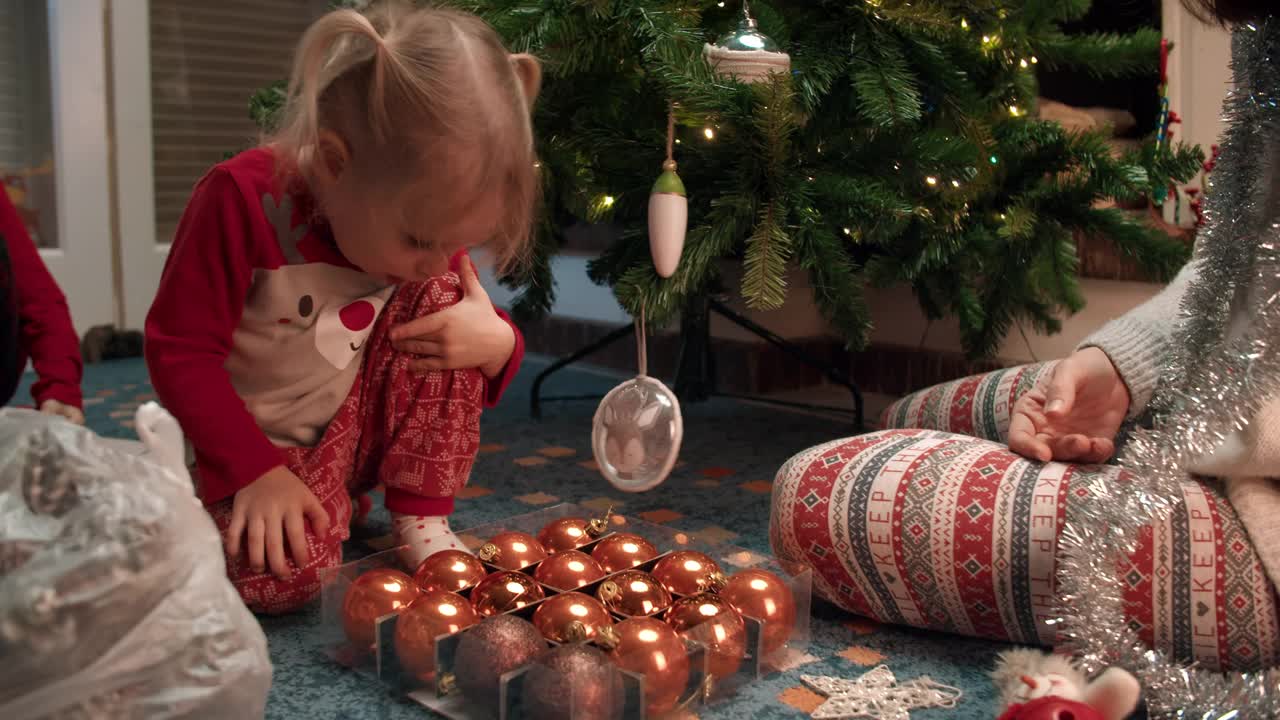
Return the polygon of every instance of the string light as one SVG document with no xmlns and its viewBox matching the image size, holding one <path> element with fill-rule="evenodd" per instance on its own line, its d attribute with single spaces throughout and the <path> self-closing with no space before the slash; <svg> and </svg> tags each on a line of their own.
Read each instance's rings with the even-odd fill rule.
<svg viewBox="0 0 1280 720">
<path fill-rule="evenodd" d="M 703 135 L 709 140 L 713 140 L 715 137 L 715 133 L 712 127 L 708 127 L 704 128 Z"/>
<path fill-rule="evenodd" d="M 899 163 L 894 161 L 893 165 L 893 169 L 896 171 L 900 171 L 901 167 Z"/>
<path fill-rule="evenodd" d="M 952 179 L 951 183 L 953 187 L 958 188 L 962 185 L 961 184 L 958 180 Z"/>
<path fill-rule="evenodd" d="M 1006 214 L 1004 213 L 1000 213 L 999 216 L 1002 221 L 1005 220 L 1006 220 Z"/>
<path fill-rule="evenodd" d="M 1020 62 L 1020 67 L 1024 69 L 1028 68 L 1029 66 L 1028 60 L 1024 58 Z"/>
<path fill-rule="evenodd" d="M 615 198 L 610 195 L 606 195 L 603 199 L 603 203 L 605 207 L 609 207 L 613 206 L 615 202 Z"/>
<path fill-rule="evenodd" d="M 981 41 L 985 44 L 989 44 L 991 41 L 991 37 L 988 35 L 984 35 Z"/>
<path fill-rule="evenodd" d="M 964 30 L 969 30 L 969 25 L 966 18 L 961 18 L 960 23 L 960 27 Z"/>
<path fill-rule="evenodd" d="M 1030 59 L 1030 63 L 1034 64 L 1038 63 L 1038 59 L 1036 56 L 1032 56 Z"/>
<path fill-rule="evenodd" d="M 989 159 L 990 163 L 994 165 L 998 164 L 998 157 L 995 155 L 991 155 Z"/>
<path fill-rule="evenodd" d="M 850 228 L 846 227 L 842 229 L 844 233 L 846 235 L 852 236 L 852 232 Z"/>
<path fill-rule="evenodd" d="M 925 179 L 926 183 L 931 186 L 936 186 L 939 180 L 934 176 L 927 176 Z"/>
<path fill-rule="evenodd" d="M 1014 105 L 1009 105 L 1009 111 L 1011 116 L 1015 117 L 1019 116 L 1020 112 L 1018 106 Z"/>
</svg>

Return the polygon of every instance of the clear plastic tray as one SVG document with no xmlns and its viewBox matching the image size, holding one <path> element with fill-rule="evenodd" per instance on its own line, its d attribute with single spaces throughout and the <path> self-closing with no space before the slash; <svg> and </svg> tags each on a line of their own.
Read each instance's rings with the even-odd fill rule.
<svg viewBox="0 0 1280 720">
<path fill-rule="evenodd" d="M 789 573 L 771 558 L 731 545 L 703 542 L 693 535 L 620 515 L 609 515 L 606 533 L 578 549 L 589 554 L 594 546 L 610 534 L 624 532 L 642 536 L 658 549 L 659 555 L 634 569 L 649 571 L 668 553 L 685 550 L 699 551 L 718 561 L 727 577 L 751 568 L 770 571 L 788 584 L 795 603 L 795 625 L 785 644 L 767 656 L 763 652 L 764 621 L 744 615 L 747 634 L 747 652 L 735 675 L 711 680 L 706 672 L 708 653 L 702 642 L 685 640 L 690 670 L 688 683 L 676 709 L 690 709 L 730 697 L 742 686 L 791 664 L 793 658 L 803 655 L 809 643 L 811 575 L 807 569 L 798 574 Z M 323 652 L 332 660 L 410 698 L 442 716 L 456 720 L 477 720 L 494 716 L 470 705 L 454 686 L 452 675 L 456 648 L 466 630 L 436 638 L 436 681 L 427 684 L 401 669 L 393 644 L 397 615 L 393 614 L 377 619 L 374 651 L 362 651 L 348 641 L 343 628 L 342 605 L 350 584 L 369 569 L 394 568 L 412 575 L 414 568 L 402 568 L 396 547 L 323 572 L 320 642 Z M 592 518 L 600 514 L 575 505 L 563 504 L 458 532 L 473 551 L 492 536 L 512 530 L 535 535 L 552 520 L 568 517 Z M 521 704 L 524 678 L 534 663 L 504 675 L 500 688 L 498 720 L 522 718 Z M 623 671 L 624 704 L 620 715 L 611 720 L 641 720 L 652 716 L 645 709 L 643 676 Z M 509 613 L 529 619 L 545 599 Z M 612 576 L 608 575 L 575 591 L 594 596 L 598 587 Z M 541 584 L 547 598 L 566 592 Z M 519 570 L 532 577 L 537 564 Z M 484 563 L 488 572 L 504 569 L 490 563 Z M 615 622 L 628 618 L 614 613 Z"/>
</svg>

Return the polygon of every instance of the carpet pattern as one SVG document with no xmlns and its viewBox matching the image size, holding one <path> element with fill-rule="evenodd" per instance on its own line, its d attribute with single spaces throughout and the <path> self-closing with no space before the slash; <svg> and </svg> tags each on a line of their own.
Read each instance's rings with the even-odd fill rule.
<svg viewBox="0 0 1280 720">
<path fill-rule="evenodd" d="M 531 420 L 528 403 L 532 377 L 547 364 L 543 358 L 530 357 L 500 406 L 483 417 L 482 446 L 469 486 L 461 493 L 451 525 L 459 530 L 566 501 L 604 511 L 610 504 L 624 514 L 760 553 L 770 553 L 767 524 L 773 475 L 789 456 L 809 446 L 850 434 L 850 427 L 834 420 L 723 399 L 684 407 L 685 437 L 681 462 L 665 484 L 646 494 L 628 495 L 617 492 L 598 474 L 590 453 L 590 424 L 596 403 L 587 401 L 544 404 L 542 421 Z M 801 685 L 800 674 L 832 675 L 851 679 L 884 663 L 903 681 L 924 675 L 965 692 L 957 708 L 912 711 L 912 720 L 951 718 L 988 719 L 995 716 L 995 692 L 986 674 L 1001 644 L 883 625 L 845 613 L 815 598 L 809 649 L 796 666 L 755 683 L 729 699 L 683 718 L 780 720 L 806 717 L 824 698 Z M 262 618 L 274 666 L 274 682 L 267 709 L 267 718 L 404 719 L 433 717 L 429 712 L 332 664 L 316 646 L 317 606 L 292 616 Z M 141 360 L 126 360 L 88 366 L 84 384 L 88 425 L 104 436 L 134 438 L 131 419 L 138 404 L 154 398 Z M 345 549 L 349 561 L 389 546 L 390 518 L 376 497 L 374 513 Z M 543 388 L 546 395 L 605 393 L 618 380 L 573 368 L 552 377 Z M 17 399 L 28 401 L 24 385 Z"/>
</svg>

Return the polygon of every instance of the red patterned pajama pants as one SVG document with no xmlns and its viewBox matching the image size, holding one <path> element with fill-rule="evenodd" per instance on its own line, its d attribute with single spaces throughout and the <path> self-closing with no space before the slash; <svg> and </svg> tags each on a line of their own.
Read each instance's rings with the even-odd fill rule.
<svg viewBox="0 0 1280 720">
<path fill-rule="evenodd" d="M 1010 451 L 1004 443 L 1012 402 L 1051 370 L 1050 366 L 1029 366 L 950 383 L 907 397 L 885 412 L 885 426 L 928 428 L 888 430 L 829 443 L 801 452 L 780 469 L 774 491 L 770 537 L 775 552 L 785 563 L 813 568 L 815 592 L 844 609 L 885 622 L 1019 643 L 1052 646 L 1056 638 L 1045 620 L 1053 616 L 1057 594 L 1056 562 L 1058 539 L 1069 507 L 1091 501 L 1087 483 L 1101 475 L 1123 481 L 1119 467 L 1032 463 Z M 1143 531 L 1139 546 L 1121 567 L 1129 623 L 1149 645 L 1208 668 L 1250 670 L 1276 665 L 1280 653 L 1276 589 L 1270 582 L 1243 526 L 1216 483 L 1190 478 L 1183 483 L 1181 511 Z"/>
<path fill-rule="evenodd" d="M 455 279 L 448 276 L 425 283 L 401 286 L 386 307 L 370 337 L 362 371 L 319 443 L 311 448 L 286 448 L 289 468 L 309 487 L 329 514 L 330 530 L 322 537 L 306 530 L 310 562 L 299 569 L 289 557 L 293 575 L 288 581 L 250 569 L 244 548 L 237 557 L 227 557 L 228 575 L 251 611 L 277 614 L 297 609 L 319 595 L 321 570 L 341 564 L 343 541 L 349 538 L 353 499 L 380 484 L 386 487 L 388 508 L 394 511 L 423 512 L 395 506 L 397 499 L 411 507 L 431 506 L 437 515 L 450 513 L 454 494 L 466 483 L 479 445 L 479 426 L 486 381 L 478 370 L 415 372 L 408 368 L 410 357 L 391 348 L 388 333 L 391 327 L 456 303 L 462 296 Z M 230 523 L 232 499 L 226 499 L 207 508 L 224 534 Z"/>
</svg>

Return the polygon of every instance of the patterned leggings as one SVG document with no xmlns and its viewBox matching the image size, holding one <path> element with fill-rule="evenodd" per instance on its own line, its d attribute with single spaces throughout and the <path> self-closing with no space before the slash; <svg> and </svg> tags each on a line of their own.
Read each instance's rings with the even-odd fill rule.
<svg viewBox="0 0 1280 720">
<path fill-rule="evenodd" d="M 1057 542 L 1069 506 L 1091 501 L 1086 484 L 1099 476 L 1123 479 L 1119 467 L 1032 463 L 1011 452 L 1005 443 L 1013 401 L 1051 373 L 1051 363 L 1005 370 L 932 388 L 900 400 L 883 415 L 885 427 L 920 428 L 887 430 L 821 445 L 794 456 L 779 471 L 773 498 L 771 540 L 775 553 L 787 565 L 813 568 L 815 592 L 846 610 L 885 622 L 1027 644 L 1053 646 L 1056 637 L 1046 621 L 1055 612 Z M 1149 645 L 1207 668 L 1249 670 L 1274 666 L 1280 654 L 1276 588 L 1270 583 L 1245 530 L 1216 483 L 1190 478 L 1183 483 L 1182 511 L 1146 529 L 1136 550 L 1121 566 L 1129 623 Z"/>
<path fill-rule="evenodd" d="M 454 495 L 467 480 L 479 446 L 479 426 L 486 381 L 479 370 L 415 372 L 408 368 L 410 357 L 392 349 L 387 332 L 394 326 L 458 302 L 462 292 L 451 274 L 425 283 L 402 285 L 387 306 L 370 337 L 362 371 L 319 443 L 311 448 L 288 448 L 290 469 L 306 483 L 329 514 L 330 529 L 326 537 L 315 536 L 308 524 L 307 537 L 310 562 L 300 569 L 289 559 L 293 577 L 281 581 L 269 572 L 257 573 L 249 567 L 246 550 L 226 560 L 229 578 L 250 609 L 256 612 L 275 613 L 295 610 L 319 595 L 321 570 L 342 563 L 342 542 L 349 538 L 353 495 L 361 495 L 381 482 L 389 491 L 438 500 L 447 513 Z M 207 508 L 223 534 L 230 524 L 233 497 Z"/>
</svg>

